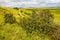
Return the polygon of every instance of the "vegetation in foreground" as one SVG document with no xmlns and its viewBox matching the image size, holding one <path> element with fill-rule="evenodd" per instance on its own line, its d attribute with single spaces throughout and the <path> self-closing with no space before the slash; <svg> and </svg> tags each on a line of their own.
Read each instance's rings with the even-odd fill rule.
<svg viewBox="0 0 60 40">
<path fill-rule="evenodd" d="M 19 9 L 15 8 L 8 8 L 0 7 L 0 40 L 60 40 L 59 36 L 60 38 L 60 25 L 57 25 L 60 23 L 56 24 L 57 21 L 58 23 L 60 20 L 58 14 L 60 15 L 59 12 L 60 14 L 60 10 L 44 9 L 22 9 L 24 8 L 21 9 L 17 8 Z M 55 22 L 55 21 L 56 21 L 56 22 Z"/>
</svg>

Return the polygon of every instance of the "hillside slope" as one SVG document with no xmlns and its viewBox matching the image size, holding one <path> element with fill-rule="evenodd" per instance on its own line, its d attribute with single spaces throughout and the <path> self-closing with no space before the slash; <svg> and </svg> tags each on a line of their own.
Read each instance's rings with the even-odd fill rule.
<svg viewBox="0 0 60 40">
<path fill-rule="evenodd" d="M 49 18 L 50 18 L 49 16 L 52 16 L 48 14 L 49 12 L 48 10 L 47 11 L 42 9 L 21 9 L 19 8 L 19 9 L 15 9 L 15 8 L 6 8 L 6 7 L 0 7 L 0 40 L 52 40 L 49 34 L 49 32 L 51 35 L 54 35 L 54 33 L 53 32 L 55 31 L 52 32 L 52 29 L 49 26 L 53 26 L 52 28 L 56 26 L 53 24 L 53 21 L 51 25 L 49 25 L 49 22 L 48 22 L 48 25 L 47 22 L 44 21 L 49 21 Z M 56 15 L 55 13 L 55 19 L 53 19 L 57 21 L 59 20 L 60 21 L 60 19 L 59 18 L 60 16 L 58 17 L 57 15 L 60 15 L 58 14 Z M 33 32 L 31 32 L 29 33 L 29 32 L 32 28 L 30 29 L 31 26 L 34 26 L 35 27 L 37 25 L 37 27 L 36 28 L 34 28 Z M 28 28 L 26 28 L 27 29 L 27 31 L 24 29 L 25 28 L 25 26 L 30 26 L 29 29 Z M 39 16 L 39 14 L 38 14 L 39 12 L 41 12 L 41 10 L 43 10 L 40 16 Z M 23 25 L 21 26 L 21 24 L 18 24 L 23 21 Z M 42 18 L 41 18 L 42 20 L 40 20 L 40 17 L 42 15 Z M 55 38 L 55 36 L 52 36 L 52 38 Z M 46 13 L 46 14 L 44 14 L 42 15 L 42 13 Z M 23 18 L 23 20 L 20 20 L 21 18 Z M 38 27 L 39 26 L 41 25 L 41 28 Z M 37 10 L 35 12 L 32 11 Z M 42 22 L 40 25 L 40 21 Z M 54 13 L 54 12 L 51 12 L 51 13 Z M 32 13 L 34 13 L 33 16 Z M 35 15 L 35 13 L 38 13 Z M 38 29 L 35 31 L 35 29 Z M 39 32 L 41 31 L 42 33 Z M 37 17 L 36 15 L 38 15 Z M 36 19 L 34 20 L 34 18 Z M 46 18 L 48 18 L 47 20 Z M 27 21 L 27 19 L 29 20 Z M 28 23 L 29 21 L 30 23 Z M 55 30 L 54 28 L 53 30 Z M 33 25 L 36 24 L 36 25 Z M 53 34 L 50 33 L 53 33 Z M 60 36 L 59 34 L 58 35 Z M 59 38 L 56 38 L 59 39 Z M 6 16 L 6 15 L 8 15 Z M 43 16 L 43 15 L 45 15 Z M 44 16 L 46 16 L 44 17 Z M 47 17 L 45 18 L 45 17 Z M 24 19 L 24 18 L 26 18 Z M 29 18 L 31 18 L 29 19 Z M 30 20 L 30 19 L 32 19 Z M 43 27 L 43 26 L 45 26 Z M 60 32 L 60 31 L 58 33 Z M 47 13 L 48 12 L 48 13 Z M 55 12 L 56 13 L 56 12 Z M 48 15 L 48 16 L 47 16 Z M 48 17 L 49 17 L 49 18 Z M 43 18 L 43 19 L 42 18 Z M 25 19 L 26 19 L 26 20 Z M 11 22 L 12 22 L 12 23 Z M 25 24 L 24 23 L 25 23 Z M 27 23 L 27 24 L 26 23 Z M 25 24 L 26 24 L 26 25 Z M 53 26 L 54 25 L 54 26 Z M 23 27 L 22 27 L 23 26 Z M 47 26 L 48 26 L 48 27 Z M 29 29 L 30 29 L 30 30 Z M 42 30 L 43 29 L 43 30 Z M 28 31 L 29 30 L 29 31 Z M 27 31 L 28 31 L 28 32 Z M 56 34 L 57 35 L 57 34 Z M 58 37 L 58 36 L 57 36 Z M 56 40 L 56 39 L 55 40 Z"/>
</svg>

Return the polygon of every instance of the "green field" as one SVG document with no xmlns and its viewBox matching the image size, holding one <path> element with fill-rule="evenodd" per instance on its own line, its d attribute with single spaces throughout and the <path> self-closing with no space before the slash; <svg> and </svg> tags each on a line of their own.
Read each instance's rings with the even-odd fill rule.
<svg viewBox="0 0 60 40">
<path fill-rule="evenodd" d="M 27 9 L 27 8 L 6 8 L 6 7 L 0 7 L 0 40 L 60 40 L 60 34 L 59 33 L 60 33 L 60 26 L 59 25 L 60 25 L 60 9 L 50 9 L 49 7 L 47 10 L 46 8 L 32 8 L 32 9 Z M 48 20 L 49 18 L 46 17 L 46 15 L 49 17 L 50 16 L 53 15 L 54 18 L 52 19 L 52 21 L 50 21 Z M 42 16 L 42 18 L 41 18 L 42 20 L 41 21 L 39 21 L 40 20 L 40 17 L 42 14 L 39 16 L 39 14 L 38 13 L 41 13 L 42 10 L 42 13 L 46 13 L 46 14 L 43 14 L 44 16 Z M 52 22 L 49 24 L 49 23 L 46 24 L 47 21 Z M 32 26 L 35 27 L 36 26 L 36 28 L 33 30 Z M 34 14 L 31 13 L 37 13 L 35 16 Z M 49 12 L 48 11 L 50 11 L 51 14 L 48 14 Z M 40 22 L 42 22 L 41 24 L 39 24 Z M 41 25 L 41 28 L 39 29 L 40 26 Z M 35 18 L 35 21 L 33 20 Z M 48 27 L 45 29 L 45 27 Z M 22 17 L 23 19 L 21 19 Z M 42 20 L 44 20 L 44 21 L 42 21 Z M 23 23 L 21 23 L 23 21 Z M 28 24 L 26 24 L 27 22 Z M 57 24 L 59 24 L 58 26 Z M 30 26 L 29 28 L 28 26 Z M 56 31 L 55 29 L 57 29 Z M 53 24 L 54 21 L 54 24 Z M 36 18 L 36 17 L 38 17 Z M 29 18 L 31 18 L 29 19 Z M 46 20 L 46 22 L 45 21 Z M 37 24 L 37 23 L 39 23 Z M 21 26 L 21 25 L 23 25 Z M 52 27 L 50 28 L 50 27 Z M 42 29 L 44 29 L 42 30 Z M 38 16 L 37 15 L 38 15 Z M 44 16 L 45 16 L 45 17 Z M 46 17 L 46 18 L 45 17 Z M 43 19 L 42 18 L 43 18 Z M 31 19 L 31 20 L 30 20 Z M 29 22 L 29 23 L 28 22 Z M 44 23 L 43 22 L 44 22 Z M 21 23 L 21 24 L 20 24 Z M 35 24 L 35 25 L 34 24 Z M 56 25 L 55 25 L 56 24 Z M 37 26 L 36 25 L 37 25 Z M 39 27 L 38 27 L 39 26 Z M 49 27 L 50 26 L 50 27 Z M 55 27 L 56 26 L 56 27 Z M 32 32 L 31 32 L 32 31 Z"/>
<path fill-rule="evenodd" d="M 55 10 L 57 9 L 53 10 L 52 13 L 54 16 L 54 20 L 55 22 L 60 23 L 60 9 Z"/>
</svg>

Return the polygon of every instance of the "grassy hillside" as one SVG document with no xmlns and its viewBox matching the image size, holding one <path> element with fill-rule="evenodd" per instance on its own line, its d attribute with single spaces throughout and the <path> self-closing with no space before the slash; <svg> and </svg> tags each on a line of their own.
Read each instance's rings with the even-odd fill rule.
<svg viewBox="0 0 60 40">
<path fill-rule="evenodd" d="M 54 21 L 60 24 L 60 9 L 54 9 L 56 10 L 52 10 L 52 14 L 54 15 Z"/>
<path fill-rule="evenodd" d="M 46 21 L 49 21 L 48 19 L 52 19 L 49 16 L 52 16 L 50 14 L 48 14 L 49 13 L 48 10 L 47 11 L 41 11 L 41 10 L 45 10 L 45 9 L 41 9 L 39 8 L 39 9 L 28 9 L 26 8 L 26 9 L 25 8 L 18 8 L 17 10 L 16 8 L 6 8 L 6 7 L 0 7 L 0 40 L 60 40 L 59 38 L 60 35 L 59 33 L 60 32 L 59 28 L 58 31 L 57 31 L 57 27 L 59 27 L 59 26 L 55 25 L 55 23 L 53 24 L 53 21 L 55 22 L 56 21 L 56 22 L 59 22 L 58 24 L 60 23 L 60 10 L 52 10 L 52 9 L 50 9 L 50 12 L 53 16 L 54 17 L 54 20 L 53 20 L 52 22 L 50 21 L 51 23 L 50 24 L 46 22 Z M 43 23 L 39 24 L 40 22 L 41 21 Z M 32 26 L 34 26 L 34 31 L 33 29 Z M 44 16 L 41 16 L 42 14 L 43 13 Z M 40 17 L 42 17 L 41 20 L 40 20 Z M 41 13 L 41 14 L 38 14 L 38 13 Z M 42 20 L 45 20 L 45 21 L 42 21 Z M 41 25 L 41 28 L 40 28 L 40 25 Z M 55 28 L 55 26 L 58 26 Z M 47 19 L 48 16 L 49 18 Z M 33 15 L 32 13 L 34 13 Z M 45 12 L 46 14 L 44 14 Z M 35 20 L 33 20 L 35 18 Z M 23 22 L 22 24 L 21 22 Z M 59 34 L 57 35 L 57 33 Z M 41 12 L 43 12 L 41 13 Z M 39 15 L 37 16 L 37 15 Z M 44 16 L 46 16 L 44 17 Z M 44 18 L 42 19 L 42 18 Z M 26 24 L 26 23 L 28 23 Z M 34 25 L 34 24 L 36 24 Z M 35 27 L 35 26 L 37 26 Z M 43 26 L 45 26 L 43 27 Z M 50 28 L 50 27 L 52 27 Z M 31 31 L 33 31 L 31 32 Z M 52 32 L 52 31 L 54 31 Z M 55 36 L 57 36 L 55 37 Z M 36 13 L 36 14 L 35 14 Z M 40 16 L 39 16 L 40 15 Z M 46 18 L 45 17 L 46 17 Z M 22 18 L 22 19 L 21 18 Z M 21 20 L 20 20 L 21 19 Z M 39 20 L 40 20 L 40 21 Z M 21 24 L 20 23 L 21 23 Z M 47 24 L 46 24 L 47 23 Z M 28 26 L 29 26 L 29 27 Z M 28 27 L 28 28 L 27 27 Z M 54 27 L 54 28 L 53 27 Z M 54 28 L 55 28 L 55 29 Z M 55 29 L 56 29 L 56 30 Z M 57 31 L 57 32 L 56 31 Z M 54 32 L 54 33 L 53 32 Z M 55 32 L 56 32 L 56 33 Z M 56 39 L 55 39 L 56 38 Z"/>
</svg>

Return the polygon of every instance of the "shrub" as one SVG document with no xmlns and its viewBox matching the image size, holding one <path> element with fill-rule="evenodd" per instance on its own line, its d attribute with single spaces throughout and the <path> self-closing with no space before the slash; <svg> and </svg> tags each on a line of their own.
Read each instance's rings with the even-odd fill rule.
<svg viewBox="0 0 60 40">
<path fill-rule="evenodd" d="M 9 23 L 12 24 L 16 22 L 16 20 L 14 16 L 12 15 L 14 14 L 6 14 L 5 13 L 4 18 L 5 23 Z"/>
<path fill-rule="evenodd" d="M 18 10 L 20 9 L 16 7 L 14 9 Z"/>
<path fill-rule="evenodd" d="M 37 35 L 41 34 L 46 35 L 48 35 L 51 39 L 52 40 L 60 40 L 59 36 L 60 38 L 60 30 L 59 32 L 60 28 L 59 26 L 58 28 L 58 25 L 54 23 L 53 18 L 54 20 L 54 16 L 50 13 L 50 10 L 46 9 L 42 10 L 39 11 L 33 10 L 32 14 L 28 16 L 31 16 L 28 18 L 24 17 L 20 19 L 20 26 L 25 30 L 26 30 L 27 33 L 30 33 L 37 32 Z"/>
<path fill-rule="evenodd" d="M 53 19 L 53 17 L 51 13 L 50 14 L 50 10 L 46 9 L 45 10 L 37 11 L 33 10 L 32 15 L 28 15 L 30 16 L 30 18 L 26 18 L 24 17 L 19 20 L 21 21 L 20 24 L 27 32 L 33 33 L 32 32 L 37 30 L 41 33 L 47 32 L 49 30 L 47 29 L 51 30 L 48 28 L 52 27 Z"/>
<path fill-rule="evenodd" d="M 50 30 L 54 30 L 49 32 L 49 36 L 51 37 L 51 40 L 60 40 L 60 25 L 55 24 L 53 28 Z"/>
</svg>

